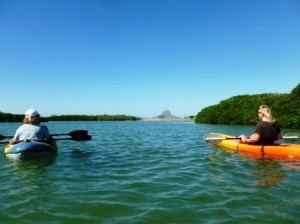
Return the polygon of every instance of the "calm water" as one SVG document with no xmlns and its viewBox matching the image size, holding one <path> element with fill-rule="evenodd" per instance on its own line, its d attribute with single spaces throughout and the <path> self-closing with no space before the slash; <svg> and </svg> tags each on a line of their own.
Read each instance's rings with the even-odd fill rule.
<svg viewBox="0 0 300 224">
<path fill-rule="evenodd" d="M 79 129 L 87 129 L 94 139 L 90 142 L 58 141 L 59 152 L 56 157 L 33 161 L 13 161 L 0 156 L 0 223 L 102 223 L 106 224 L 147 223 L 269 223 L 300 223 L 300 163 L 295 161 L 276 161 L 269 159 L 254 158 L 244 154 L 230 152 L 209 146 L 201 140 L 203 135 L 212 132 L 221 132 L 236 135 L 243 133 L 250 134 L 254 127 L 201 125 L 190 122 L 50 122 L 46 124 L 52 133 L 66 133 Z M 20 123 L 0 123 L 0 135 L 12 135 Z"/>
</svg>

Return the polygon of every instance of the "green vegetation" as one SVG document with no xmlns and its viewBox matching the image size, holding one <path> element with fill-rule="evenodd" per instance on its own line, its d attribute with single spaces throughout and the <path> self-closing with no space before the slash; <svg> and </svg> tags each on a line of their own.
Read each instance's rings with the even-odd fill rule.
<svg viewBox="0 0 300 224">
<path fill-rule="evenodd" d="M 269 93 L 253 95 L 238 95 L 222 101 L 218 104 L 207 107 L 202 110 L 196 115 L 195 120 L 196 123 L 216 124 L 243 125 L 252 125 L 256 124 L 257 120 L 257 111 L 259 106 L 263 104 L 268 105 L 271 109 L 273 115 L 276 119 L 279 124 L 284 128 L 300 128 L 300 82 L 291 92 L 290 94 L 275 94 Z"/>
<path fill-rule="evenodd" d="M 219 104 L 210 106 L 205 108 L 198 113 L 194 119 L 196 123 L 217 124 L 242 125 L 255 125 L 257 121 L 257 110 L 260 105 L 265 104 L 271 108 L 273 116 L 276 118 L 278 123 L 284 128 L 300 128 L 300 83 L 288 94 L 280 94 L 268 93 L 253 95 L 238 95 L 222 101 Z M 105 114 L 101 115 L 53 115 L 49 117 L 43 117 L 44 121 L 122 121 L 129 120 L 133 121 L 140 120 L 138 117 L 125 115 L 108 115 Z M 22 122 L 24 115 L 22 114 L 13 114 L 0 112 L 0 122 Z"/>
<path fill-rule="evenodd" d="M 134 116 L 122 115 L 109 115 L 103 114 L 105 115 L 53 115 L 49 117 L 44 117 L 42 118 L 44 122 L 47 121 L 123 121 L 128 120 L 133 121 L 140 120 L 140 118 Z M 16 114 L 6 113 L 0 112 L 0 122 L 22 122 L 25 115 L 21 114 Z"/>
<path fill-rule="evenodd" d="M 23 121 L 24 115 L 22 114 L 23 115 L 18 114 L 4 113 L 0 111 L 0 122 L 18 122 Z"/>
<path fill-rule="evenodd" d="M 134 121 L 139 120 L 141 119 L 134 116 L 122 115 L 109 115 L 103 114 L 105 115 L 63 115 L 57 116 L 59 115 L 53 115 L 47 118 L 50 121 L 122 121 L 129 120 Z"/>
</svg>

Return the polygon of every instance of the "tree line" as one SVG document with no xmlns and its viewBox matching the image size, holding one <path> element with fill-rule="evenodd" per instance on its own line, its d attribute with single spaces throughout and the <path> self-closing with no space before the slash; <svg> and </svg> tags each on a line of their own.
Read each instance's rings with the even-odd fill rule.
<svg viewBox="0 0 300 224">
<path fill-rule="evenodd" d="M 243 125 L 255 125 L 257 121 L 257 111 L 259 106 L 263 104 L 268 105 L 271 109 L 273 115 L 282 128 L 293 128 L 300 129 L 300 82 L 289 94 L 268 93 L 249 95 L 238 95 L 222 101 L 218 104 L 207 107 L 198 112 L 194 119 L 195 123 L 216 124 Z M 129 120 L 133 121 L 140 120 L 138 117 L 126 115 L 110 115 L 104 114 L 102 115 L 52 115 L 48 117 L 42 117 L 42 122 L 51 121 L 122 121 Z M 25 114 L 19 114 L 5 113 L 0 111 L 0 122 L 22 122 Z"/>
<path fill-rule="evenodd" d="M 203 109 L 196 115 L 195 119 L 195 123 L 216 124 L 241 125 L 255 125 L 257 121 L 257 113 L 259 106 L 263 104 L 268 105 L 271 109 L 272 115 L 276 118 L 276 122 L 279 123 L 282 128 L 291 128 L 300 129 L 300 83 L 288 94 L 269 93 L 250 95 L 238 95 L 222 101 L 218 104 L 207 107 Z"/>
<path fill-rule="evenodd" d="M 50 121 L 124 121 L 128 120 L 133 121 L 140 120 L 140 118 L 134 116 L 124 115 L 110 115 L 105 114 L 101 115 L 53 115 L 47 118 Z"/>
<path fill-rule="evenodd" d="M 140 120 L 140 118 L 134 116 L 124 115 L 110 115 L 105 114 L 101 115 L 52 115 L 48 117 L 42 117 L 42 122 L 53 121 L 129 121 L 127 120 L 133 121 Z M 24 114 L 16 114 L 0 112 L 0 122 L 22 122 L 24 117 Z"/>
</svg>

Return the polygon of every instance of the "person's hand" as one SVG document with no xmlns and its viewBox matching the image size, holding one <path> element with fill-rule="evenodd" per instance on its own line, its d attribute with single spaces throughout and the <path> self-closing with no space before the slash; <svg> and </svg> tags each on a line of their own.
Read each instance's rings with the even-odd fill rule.
<svg viewBox="0 0 300 224">
<path fill-rule="evenodd" d="M 247 142 L 247 138 L 249 138 L 245 135 L 240 135 L 239 137 L 241 138 L 241 142 L 246 143 Z"/>
</svg>

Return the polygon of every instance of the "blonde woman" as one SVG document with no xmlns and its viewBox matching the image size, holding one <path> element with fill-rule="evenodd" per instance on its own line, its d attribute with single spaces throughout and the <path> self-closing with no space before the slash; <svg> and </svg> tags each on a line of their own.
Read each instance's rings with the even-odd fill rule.
<svg viewBox="0 0 300 224">
<path fill-rule="evenodd" d="M 37 110 L 33 109 L 30 109 L 25 112 L 25 115 L 23 121 L 23 125 L 20 126 L 17 130 L 15 134 L 13 139 L 10 140 L 10 143 L 13 144 L 18 142 L 22 140 L 35 139 L 41 139 L 50 142 L 51 142 L 55 139 L 49 134 L 48 128 L 45 126 L 40 124 L 41 120 L 40 114 Z"/>
<path fill-rule="evenodd" d="M 249 138 L 245 135 L 241 135 L 241 140 L 244 144 L 245 143 L 260 145 L 273 145 L 275 140 L 280 140 L 281 138 L 281 130 L 278 124 L 275 123 L 275 119 L 272 116 L 271 111 L 269 107 L 265 105 L 261 105 L 259 108 L 257 115 L 258 115 L 259 119 L 258 123 L 256 124 L 255 131 Z"/>
</svg>

